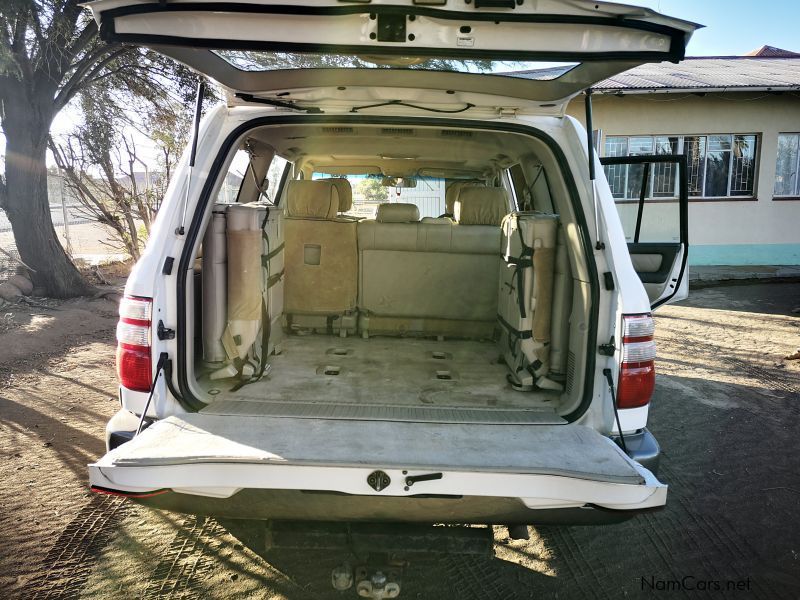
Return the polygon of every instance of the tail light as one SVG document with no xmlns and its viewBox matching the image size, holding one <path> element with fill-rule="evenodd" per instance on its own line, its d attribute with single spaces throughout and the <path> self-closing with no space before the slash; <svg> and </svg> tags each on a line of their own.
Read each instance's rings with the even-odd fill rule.
<svg viewBox="0 0 800 600">
<path fill-rule="evenodd" d="M 650 314 L 623 316 L 623 329 L 622 358 L 617 393 L 617 405 L 619 409 L 640 407 L 649 404 L 654 388 L 655 382 L 655 365 L 656 347 L 654 339 L 654 320 Z"/>
<path fill-rule="evenodd" d="M 119 312 L 120 318 L 117 326 L 116 335 L 118 343 L 116 357 L 118 378 L 122 386 L 135 391 L 150 392 L 152 380 L 151 343 L 151 331 L 152 299 L 143 297 L 125 296 L 120 303 Z"/>
</svg>

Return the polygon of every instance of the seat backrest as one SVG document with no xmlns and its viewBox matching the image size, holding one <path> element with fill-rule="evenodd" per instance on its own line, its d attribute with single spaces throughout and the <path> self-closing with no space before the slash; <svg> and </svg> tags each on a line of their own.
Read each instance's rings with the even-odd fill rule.
<svg viewBox="0 0 800 600">
<path fill-rule="evenodd" d="M 448 219 L 427 219 L 417 223 L 418 211 L 414 205 L 387 204 L 379 207 L 377 218 L 360 222 L 358 228 L 359 250 L 359 310 L 370 317 L 370 329 L 375 329 L 376 316 L 393 325 L 385 333 L 390 333 L 393 326 L 397 332 L 418 332 L 432 334 L 459 335 L 459 329 L 467 336 L 475 332 L 474 323 L 492 323 L 496 317 L 501 228 L 460 227 Z"/>
<path fill-rule="evenodd" d="M 340 315 L 355 309 L 357 293 L 358 261 L 356 238 L 356 221 L 337 218 L 339 193 L 332 179 L 314 181 L 308 180 L 291 181 L 287 187 L 287 214 L 284 224 L 285 250 L 285 312 L 289 315 Z"/>
<path fill-rule="evenodd" d="M 477 186 L 481 187 L 485 187 L 485 184 L 476 180 L 458 180 L 451 183 L 447 188 L 445 194 L 445 214 L 453 217 L 455 209 L 455 204 L 461 190 L 466 187 L 473 187 Z"/>
</svg>

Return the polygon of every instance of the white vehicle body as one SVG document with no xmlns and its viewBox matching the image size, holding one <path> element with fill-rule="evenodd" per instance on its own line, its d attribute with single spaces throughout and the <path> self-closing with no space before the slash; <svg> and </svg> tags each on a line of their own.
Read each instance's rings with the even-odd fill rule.
<svg viewBox="0 0 800 600">
<path fill-rule="evenodd" d="M 651 314 L 651 306 L 686 297 L 686 239 L 677 244 L 663 281 L 643 284 L 634 266 L 618 212 L 599 159 L 594 157 L 596 180 L 590 181 L 586 132 L 579 122 L 563 114 L 567 101 L 594 82 L 646 60 L 679 59 L 695 26 L 642 9 L 604 3 L 545 1 L 506 8 L 482 9 L 451 0 L 437 3 L 374 2 L 170 2 L 164 5 L 127 0 L 101 0 L 90 5 L 106 37 L 152 46 L 215 79 L 227 89 L 227 103 L 213 108 L 200 123 L 193 166 L 188 148 L 173 177 L 144 252 L 128 279 L 125 297 L 152 299 L 147 320 L 153 393 L 121 387 L 122 409 L 109 425 L 109 433 L 135 430 L 142 412 L 150 425 L 126 443 L 110 442 L 111 451 L 89 467 L 91 485 L 99 491 L 117 493 L 176 510 L 244 517 L 525 523 L 582 521 L 575 511 L 625 516 L 665 504 L 667 489 L 644 464 L 655 467 L 658 452 L 647 432 L 648 404 L 616 411 L 606 370 L 617 383 L 623 361 L 625 317 Z M 191 378 L 192 341 L 198 332 L 190 311 L 191 281 L 187 279 L 211 216 L 212 200 L 235 147 L 250 130 L 291 125 L 444 128 L 533 137 L 550 150 L 568 188 L 576 217 L 573 237 L 585 262 L 579 277 L 590 292 L 585 327 L 589 342 L 580 407 L 559 415 L 563 423 L 497 424 L 303 418 L 298 416 L 214 415 L 202 412 L 207 403 Z M 253 72 L 234 68 L 207 48 L 282 50 L 338 51 L 381 54 L 396 45 L 399 29 L 406 39 L 412 25 L 417 44 L 402 43 L 409 55 L 435 56 L 465 50 L 464 58 L 525 56 L 585 61 L 558 77 L 540 81 L 480 74 L 383 69 L 306 69 Z M 388 19 L 391 40 L 374 40 L 373 12 L 405 10 L 405 25 Z M 614 440 L 621 430 L 630 444 L 627 455 Z M 387 485 L 376 485 L 370 478 L 376 471 L 388 476 Z M 506 15 L 511 21 L 496 25 L 486 15 Z M 647 26 L 641 29 L 608 25 L 629 22 Z M 159 374 L 161 356 L 170 367 Z M 500 172 L 498 182 L 508 187 L 507 176 Z"/>
</svg>

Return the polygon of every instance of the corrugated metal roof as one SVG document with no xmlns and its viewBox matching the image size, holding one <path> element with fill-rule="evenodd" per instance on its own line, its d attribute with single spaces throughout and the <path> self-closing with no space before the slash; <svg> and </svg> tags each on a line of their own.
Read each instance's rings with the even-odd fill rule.
<svg viewBox="0 0 800 600">
<path fill-rule="evenodd" d="M 769 57 L 800 57 L 800 53 L 790 51 L 777 47 L 766 45 L 764 45 L 748 53 L 744 56 Z"/>
<path fill-rule="evenodd" d="M 686 59 L 678 64 L 666 62 L 642 65 L 600 82 L 593 88 L 600 92 L 644 92 L 648 91 L 663 92 L 694 90 L 731 90 L 764 89 L 783 90 L 800 89 L 800 58 L 734 57 L 698 57 Z"/>
</svg>

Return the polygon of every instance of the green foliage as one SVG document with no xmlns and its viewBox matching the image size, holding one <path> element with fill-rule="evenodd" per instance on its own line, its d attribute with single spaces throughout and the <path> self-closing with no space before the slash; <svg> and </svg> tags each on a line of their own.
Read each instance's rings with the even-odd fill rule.
<svg viewBox="0 0 800 600">
<path fill-rule="evenodd" d="M 357 187 L 359 193 L 363 195 L 368 202 L 382 203 L 388 199 L 388 189 L 382 185 L 380 178 L 368 177 L 360 181 Z"/>
</svg>

